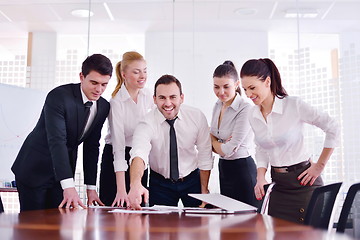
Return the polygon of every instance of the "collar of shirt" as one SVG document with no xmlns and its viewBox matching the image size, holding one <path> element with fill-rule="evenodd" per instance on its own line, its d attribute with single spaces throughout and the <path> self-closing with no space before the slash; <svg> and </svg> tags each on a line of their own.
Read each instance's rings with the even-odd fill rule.
<svg viewBox="0 0 360 240">
<path fill-rule="evenodd" d="M 271 113 L 283 114 L 283 108 L 284 98 L 281 99 L 277 97 L 275 97 L 274 102 Z M 256 118 L 262 119 L 264 118 L 262 114 L 260 108 L 262 107 L 259 105 L 256 106 L 256 111 L 254 111 L 254 115 L 252 115 Z"/>
<path fill-rule="evenodd" d="M 132 100 L 132 99 L 125 85 L 123 84 L 119 90 L 118 95 L 117 93 L 115 97 L 118 97 L 120 101 L 123 101 Z M 141 88 L 139 91 L 139 95 L 145 95 L 144 91 Z"/>
<path fill-rule="evenodd" d="M 244 103 L 245 100 L 237 93 L 236 94 L 235 98 L 229 107 L 230 108 L 231 108 L 236 111 L 238 111 L 243 103 Z M 218 100 L 216 104 L 221 105 L 218 107 L 221 107 L 223 103 L 219 100 Z"/>
<path fill-rule="evenodd" d="M 81 95 L 82 93 L 82 99 L 84 104 L 88 101 L 94 102 L 90 108 L 90 113 L 89 118 L 87 122 L 85 127 L 84 134 L 87 132 L 93 121 L 97 113 L 97 106 L 96 101 L 92 101 L 87 98 L 80 85 Z"/>
<path fill-rule="evenodd" d="M 80 87 L 82 98 L 84 104 L 89 101 L 93 102 L 94 104 L 95 102 L 96 101 L 92 101 L 87 98 L 81 87 L 81 84 Z"/>
<path fill-rule="evenodd" d="M 160 125 L 164 122 L 166 121 L 166 119 L 157 107 L 156 110 L 155 116 L 156 120 Z M 180 119 L 181 121 L 182 117 L 181 105 L 178 113 L 176 117 L 177 117 L 179 121 Z"/>
</svg>

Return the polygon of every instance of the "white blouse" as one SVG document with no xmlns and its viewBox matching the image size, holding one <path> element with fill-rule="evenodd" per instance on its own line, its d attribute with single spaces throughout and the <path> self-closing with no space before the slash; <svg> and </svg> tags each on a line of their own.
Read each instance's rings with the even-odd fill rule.
<svg viewBox="0 0 360 240">
<path fill-rule="evenodd" d="M 324 148 L 334 148 L 337 144 L 339 129 L 337 122 L 326 113 L 319 111 L 302 100 L 298 97 L 288 96 L 282 99 L 275 97 L 275 99 L 272 111 L 265 120 L 260 110 L 260 106 L 254 106 L 250 112 L 249 119 L 251 126 L 255 134 L 256 153 L 255 157 L 257 162 L 257 166 L 267 168 L 268 164 L 277 167 L 293 165 L 309 159 L 310 155 L 306 150 L 304 145 L 303 126 L 306 123 L 317 126 L 324 131 L 326 135 L 324 143 Z"/>
<path fill-rule="evenodd" d="M 131 147 L 134 130 L 139 121 L 143 118 L 145 114 L 155 107 L 152 94 L 149 89 L 140 89 L 136 104 L 130 96 L 125 86 L 123 85 L 115 96 L 110 101 L 110 110 L 108 118 L 109 124 L 109 133 L 105 138 L 105 142 L 112 145 L 114 157 L 114 168 L 115 172 L 120 171 L 126 171 L 128 167 L 125 158 L 125 147 L 127 146 Z"/>
</svg>

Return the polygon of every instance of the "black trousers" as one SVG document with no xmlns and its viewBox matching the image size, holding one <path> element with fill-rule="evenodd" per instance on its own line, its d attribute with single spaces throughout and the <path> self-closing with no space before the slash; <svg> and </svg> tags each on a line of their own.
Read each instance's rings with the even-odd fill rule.
<svg viewBox="0 0 360 240">
<path fill-rule="evenodd" d="M 260 202 L 256 198 L 254 192 L 254 187 L 256 183 L 256 179 L 257 173 L 256 165 L 252 157 L 250 155 L 249 157 L 232 160 L 219 159 L 219 163 L 218 165 L 219 169 L 220 187 L 220 192 L 221 194 L 237 200 L 251 205 L 259 208 Z"/>
<path fill-rule="evenodd" d="M 21 180 L 16 179 L 18 193 L 19 197 L 20 207 L 20 211 L 37 210 L 44 209 L 57 208 L 63 199 L 63 191 L 61 187 L 60 182 L 50 182 L 45 185 L 33 188 L 28 186 L 20 181 Z"/>
<path fill-rule="evenodd" d="M 173 181 L 169 179 L 165 179 L 162 175 L 150 169 L 149 192 L 149 198 L 150 206 L 157 205 L 177 206 L 180 199 L 185 207 L 198 207 L 202 202 L 198 200 L 187 195 L 190 193 L 201 193 L 200 170 L 196 169 L 185 177 L 177 181 Z"/>
<path fill-rule="evenodd" d="M 117 191 L 116 182 L 116 175 L 114 169 L 113 160 L 114 162 L 113 154 L 112 145 L 106 144 L 103 151 L 102 157 L 100 177 L 100 183 L 99 196 L 102 202 L 107 206 L 111 206 L 116 196 Z M 126 191 L 129 192 L 130 188 L 130 168 L 125 172 L 125 177 Z M 148 170 L 145 170 L 141 181 L 143 186 L 147 188 Z M 125 158 L 128 163 L 129 168 L 130 153 L 131 147 L 126 147 L 125 152 Z"/>
</svg>

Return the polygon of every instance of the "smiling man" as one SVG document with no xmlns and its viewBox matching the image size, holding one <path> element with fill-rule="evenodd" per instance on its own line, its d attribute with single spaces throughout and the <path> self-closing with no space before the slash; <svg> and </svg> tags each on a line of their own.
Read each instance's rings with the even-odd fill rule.
<svg viewBox="0 0 360 240">
<path fill-rule="evenodd" d="M 112 64 L 108 58 L 100 54 L 95 54 L 86 58 L 82 65 L 82 70 L 80 74 L 80 83 L 63 85 L 54 89 L 47 95 L 39 121 L 33 130 L 28 136 L 24 142 L 12 167 L 16 179 L 21 211 L 63 207 L 85 207 L 75 189 L 74 178 L 77 157 L 78 145 L 83 144 L 83 156 L 84 182 L 87 186 L 88 205 L 95 203 L 102 204 L 95 189 L 97 172 L 97 166 L 99 151 L 99 142 L 101 135 L 101 130 L 110 108 L 109 103 L 101 97 L 112 75 Z"/>
<path fill-rule="evenodd" d="M 143 199 L 147 203 L 150 199 L 150 205 L 160 205 L 177 206 L 180 199 L 185 207 L 194 207 L 199 206 L 201 202 L 188 196 L 188 193 L 208 193 L 208 182 L 213 163 L 212 151 L 208 124 L 205 116 L 200 110 L 183 104 L 184 98 L 182 91 L 181 84 L 174 76 L 168 75 L 164 75 L 155 83 L 154 94 L 154 101 L 157 106 L 157 108 L 148 113 L 136 128 L 133 138 L 133 146 L 131 151 L 130 184 L 129 200 L 132 209 L 141 209 L 140 205 Z M 149 164 L 150 170 L 149 192 L 145 187 L 141 185 L 141 177 Z"/>
</svg>

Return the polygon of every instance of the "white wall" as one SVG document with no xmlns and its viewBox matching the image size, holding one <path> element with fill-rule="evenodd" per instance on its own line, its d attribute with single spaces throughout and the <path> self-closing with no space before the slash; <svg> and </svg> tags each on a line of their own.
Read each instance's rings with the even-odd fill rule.
<svg viewBox="0 0 360 240">
<path fill-rule="evenodd" d="M 215 103 L 216 99 L 212 89 L 212 75 L 215 68 L 226 60 L 232 60 L 240 71 L 242 64 L 248 59 L 253 58 L 268 57 L 268 39 L 267 32 L 198 32 L 194 34 L 191 32 L 177 33 L 174 35 L 170 32 L 151 32 L 146 34 L 145 47 L 145 55 L 148 65 L 149 72 L 148 79 L 148 86 L 152 87 L 158 78 L 164 74 L 172 74 L 179 79 L 182 83 L 185 96 L 185 103 L 202 109 L 210 121 L 213 104 Z M 173 44 L 176 48 L 173 52 Z M 173 35 L 175 38 L 173 42 Z"/>
</svg>

